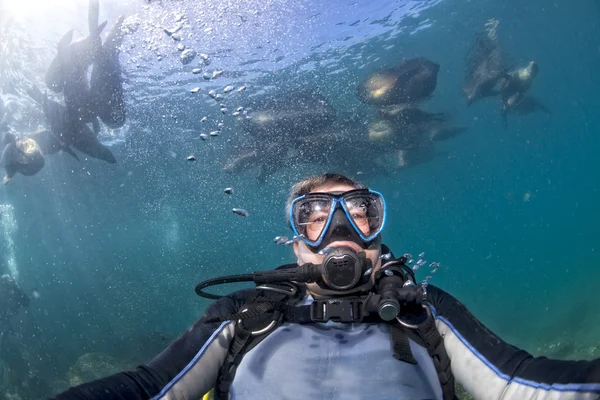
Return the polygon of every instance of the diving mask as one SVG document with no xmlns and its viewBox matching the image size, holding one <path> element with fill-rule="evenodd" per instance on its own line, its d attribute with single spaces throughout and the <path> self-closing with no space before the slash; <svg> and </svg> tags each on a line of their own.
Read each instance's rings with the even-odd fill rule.
<svg viewBox="0 0 600 400">
<path fill-rule="evenodd" d="M 336 241 L 349 241 L 357 244 L 362 248 L 367 249 L 379 244 L 380 240 L 377 240 L 385 224 L 386 216 L 386 207 L 384 197 L 378 192 L 367 189 L 357 189 L 342 193 L 310 193 L 299 197 L 293 200 L 290 206 L 290 225 L 295 235 L 300 236 L 312 251 L 319 251 Z"/>
</svg>

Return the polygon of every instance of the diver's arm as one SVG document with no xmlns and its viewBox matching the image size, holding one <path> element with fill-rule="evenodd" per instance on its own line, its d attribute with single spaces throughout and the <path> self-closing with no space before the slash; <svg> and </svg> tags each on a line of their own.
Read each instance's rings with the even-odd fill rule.
<svg viewBox="0 0 600 400">
<path fill-rule="evenodd" d="M 230 321 L 213 323 L 203 322 L 210 317 L 220 315 L 229 315 L 238 311 L 240 305 L 244 303 L 244 291 L 240 291 L 216 301 L 209 307 L 204 316 L 154 359 L 132 371 L 121 372 L 111 376 L 73 387 L 53 398 L 55 400 L 114 400 L 183 399 L 198 400 L 215 385 L 219 369 L 225 359 L 233 333 L 233 325 Z"/>
<path fill-rule="evenodd" d="M 453 297 L 440 289 L 430 285 L 428 289 L 428 301 L 435 308 L 436 326 L 444 339 L 444 344 L 451 361 L 451 368 L 456 380 L 476 399 L 522 400 L 533 399 L 567 399 L 571 400 L 586 399 L 600 400 L 600 359 L 585 361 L 552 360 L 545 357 L 534 357 L 530 354 L 501 340 L 472 315 L 465 307 Z"/>
</svg>

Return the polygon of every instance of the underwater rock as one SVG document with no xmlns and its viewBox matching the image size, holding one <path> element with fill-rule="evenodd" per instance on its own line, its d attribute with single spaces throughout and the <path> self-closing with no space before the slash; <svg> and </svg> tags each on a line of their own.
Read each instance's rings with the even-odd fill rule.
<svg viewBox="0 0 600 400">
<path fill-rule="evenodd" d="M 111 375 L 124 370 L 128 369 L 131 365 L 124 365 L 125 362 L 103 353 L 87 353 L 80 357 L 73 366 L 70 367 L 67 375 L 67 379 L 70 385 L 73 386 L 77 385 Z"/>
<path fill-rule="evenodd" d="M 464 387 L 459 384 L 455 384 L 455 394 L 458 400 L 472 400 L 474 399 L 472 395 L 467 392 L 464 388 Z"/>
<path fill-rule="evenodd" d="M 578 343 L 573 339 L 568 339 L 564 341 L 550 343 L 538 348 L 533 354 L 535 356 L 544 356 L 549 358 L 565 360 L 588 360 L 598 358 L 600 357 L 600 341 L 594 344 L 586 343 Z"/>
</svg>

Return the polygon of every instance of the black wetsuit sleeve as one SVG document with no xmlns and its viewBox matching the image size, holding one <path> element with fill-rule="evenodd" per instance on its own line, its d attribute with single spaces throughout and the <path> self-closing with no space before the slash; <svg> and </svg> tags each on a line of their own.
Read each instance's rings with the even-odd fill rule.
<svg viewBox="0 0 600 400">
<path fill-rule="evenodd" d="M 475 398 L 524 399 L 559 398 L 551 396 L 559 396 L 571 399 L 600 399 L 600 359 L 588 361 L 573 361 L 549 359 L 545 357 L 534 357 L 527 352 L 505 342 L 488 329 L 468 311 L 466 307 L 449 294 L 430 284 L 428 288 L 428 301 L 434 308 L 436 319 L 436 326 L 444 338 L 444 344 L 451 360 L 451 368 L 457 382 L 464 386 Z"/>
<path fill-rule="evenodd" d="M 209 354 L 205 350 L 223 330 L 227 322 L 220 322 L 206 323 L 206 319 L 215 316 L 225 316 L 237 312 L 244 302 L 249 291 L 241 291 L 220 299 L 212 304 L 201 319 L 185 332 L 167 348 L 147 364 L 138 366 L 135 370 L 122 372 L 117 374 L 73 387 L 53 398 L 55 400 L 109 400 L 146 400 L 156 397 L 162 397 L 174 383 L 190 385 L 181 378 L 196 367 L 205 369 L 207 365 L 215 374 L 220 365 L 210 364 L 211 359 L 218 360 L 214 357 L 215 351 Z M 192 392 L 196 388 L 185 387 Z"/>
</svg>

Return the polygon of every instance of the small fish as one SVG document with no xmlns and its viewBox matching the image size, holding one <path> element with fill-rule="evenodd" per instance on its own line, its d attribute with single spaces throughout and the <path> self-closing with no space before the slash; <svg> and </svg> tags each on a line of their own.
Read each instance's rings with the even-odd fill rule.
<svg viewBox="0 0 600 400">
<path fill-rule="evenodd" d="M 203 77 L 205 80 L 209 80 L 212 79 L 212 75 L 209 73 L 204 73 Z"/>
<path fill-rule="evenodd" d="M 217 102 L 218 101 L 223 99 L 223 95 L 222 95 L 218 93 L 217 93 L 214 98 Z"/>
<path fill-rule="evenodd" d="M 239 112 L 243 111 L 244 109 L 245 108 L 241 106 L 237 108 L 236 111 Z"/>
<path fill-rule="evenodd" d="M 221 76 L 222 76 L 222 75 L 224 71 L 222 70 L 215 70 L 214 72 L 213 70 L 212 78 L 215 79 Z"/>
<path fill-rule="evenodd" d="M 289 246 L 298 241 L 302 240 L 303 236 L 302 235 L 298 235 L 296 236 L 295 236 L 291 239 L 282 244 L 286 245 L 284 246 Z"/>
<path fill-rule="evenodd" d="M 235 88 L 233 86 L 229 85 L 230 86 L 226 86 L 223 90 L 224 93 L 228 93 L 234 90 Z"/>
<path fill-rule="evenodd" d="M 200 56 L 203 61 L 209 60 L 209 55 L 205 53 L 200 53 Z"/>
<path fill-rule="evenodd" d="M 287 237 L 283 236 L 276 236 L 273 240 L 274 243 L 278 245 L 283 244 L 289 240 Z"/>
<path fill-rule="evenodd" d="M 188 156 L 186 159 L 189 161 L 196 161 L 196 157 L 192 155 Z"/>
<path fill-rule="evenodd" d="M 193 74 L 198 74 L 202 72 L 203 71 L 199 68 L 194 68 L 192 71 Z"/>
<path fill-rule="evenodd" d="M 244 210 L 246 209 L 238 208 L 233 208 L 232 210 L 234 214 L 236 214 L 244 217 L 248 217 L 249 215 L 248 211 Z"/>
<path fill-rule="evenodd" d="M 201 90 L 200 89 L 199 87 L 196 87 L 192 89 L 189 91 L 192 93 L 197 93 Z"/>
<path fill-rule="evenodd" d="M 210 134 L 210 136 L 218 136 L 219 134 L 219 132 L 217 131 L 211 131 Z"/>
<path fill-rule="evenodd" d="M 232 113 L 232 116 L 239 116 L 240 114 L 240 112 L 236 111 Z"/>
<path fill-rule="evenodd" d="M 233 194 L 234 190 L 233 188 L 229 187 L 227 188 L 225 188 L 224 191 L 225 194 L 229 195 Z"/>
<path fill-rule="evenodd" d="M 209 137 L 205 134 L 201 134 L 199 135 L 202 140 L 205 140 Z"/>
<path fill-rule="evenodd" d="M 224 114 L 226 114 L 228 111 L 229 110 L 225 107 L 223 107 L 219 110 Z"/>
<path fill-rule="evenodd" d="M 208 93 L 208 95 L 214 99 L 216 95 L 216 91 L 214 90 L 210 90 Z"/>
<path fill-rule="evenodd" d="M 239 87 L 237 91 L 240 92 L 242 92 L 246 90 L 246 86 L 242 86 L 240 87 Z"/>
<path fill-rule="evenodd" d="M 425 254 L 426 253 L 422 252 L 419 254 L 419 258 L 424 258 Z"/>
<path fill-rule="evenodd" d="M 225 128 L 223 127 L 225 126 L 224 123 L 218 123 L 217 126 L 218 130 L 219 129 Z"/>
<path fill-rule="evenodd" d="M 185 46 L 185 45 L 181 43 L 177 45 L 177 50 L 182 51 L 184 51 L 186 47 Z"/>
<path fill-rule="evenodd" d="M 380 259 L 385 260 L 385 261 L 390 260 L 392 256 L 391 253 L 385 253 L 387 254 L 382 254 L 380 257 Z"/>
<path fill-rule="evenodd" d="M 207 117 L 205 115 L 201 120 L 200 122 L 206 122 L 207 121 Z"/>
<path fill-rule="evenodd" d="M 32 296 L 37 299 L 40 298 L 40 294 L 38 290 L 39 289 L 33 289 L 32 292 Z"/>
<path fill-rule="evenodd" d="M 175 33 L 171 35 L 171 38 L 176 41 L 180 41 L 181 39 L 181 38 L 180 34 Z"/>
</svg>

